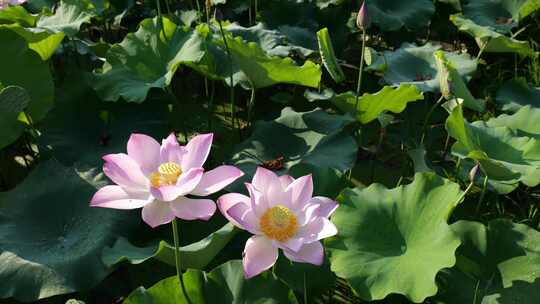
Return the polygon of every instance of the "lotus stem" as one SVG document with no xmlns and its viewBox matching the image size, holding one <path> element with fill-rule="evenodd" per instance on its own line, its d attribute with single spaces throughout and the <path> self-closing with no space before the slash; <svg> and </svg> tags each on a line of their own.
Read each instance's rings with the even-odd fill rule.
<svg viewBox="0 0 540 304">
<path fill-rule="evenodd" d="M 191 302 L 187 293 L 185 287 L 182 275 L 181 263 L 180 256 L 179 233 L 179 232 L 177 220 L 175 217 L 172 222 L 173 235 L 174 243 L 175 251 L 174 249 L 175 257 L 175 261 L 177 276 L 180 283 L 181 288 L 182 292 L 188 303 L 192 303 Z"/>
<path fill-rule="evenodd" d="M 248 121 L 251 127 L 252 117 L 252 112 L 255 102 L 255 96 L 256 94 L 254 86 L 253 88 L 252 86 L 250 98 L 248 106 Z"/>
<path fill-rule="evenodd" d="M 441 95 L 441 96 L 437 101 L 430 109 L 424 121 L 422 135 L 420 143 L 422 146 L 424 143 L 425 138 L 427 131 L 427 124 L 428 124 L 431 117 L 435 110 L 440 104 L 444 99 L 444 95 Z"/>
<path fill-rule="evenodd" d="M 484 173 L 485 177 L 483 182 L 482 189 L 476 209 L 475 214 L 477 217 L 484 199 L 487 188 L 488 180 L 488 176 Z"/>
<path fill-rule="evenodd" d="M 308 303 L 308 299 L 306 283 L 306 273 L 304 270 L 303 277 L 303 284 L 304 300 L 304 304 L 307 304 Z"/>
<path fill-rule="evenodd" d="M 230 82 L 229 84 L 230 88 L 231 110 L 231 122 L 233 129 L 235 126 L 235 110 L 236 112 L 235 106 L 234 93 L 233 72 L 233 65 L 232 58 L 224 32 L 221 20 L 218 20 L 220 31 L 224 44 L 229 61 L 230 67 Z"/>
<path fill-rule="evenodd" d="M 164 37 L 165 41 L 168 41 L 168 39 L 164 28 L 163 19 L 161 8 L 160 0 L 156 0 L 158 15 L 158 22 Z"/>
<path fill-rule="evenodd" d="M 359 65 L 359 69 L 358 73 L 357 84 L 355 102 L 355 118 L 358 114 L 358 110 L 359 96 L 362 82 L 362 78 L 364 62 L 366 38 L 366 32 L 365 28 L 363 29 L 362 30 L 362 42 L 361 57 Z"/>
</svg>

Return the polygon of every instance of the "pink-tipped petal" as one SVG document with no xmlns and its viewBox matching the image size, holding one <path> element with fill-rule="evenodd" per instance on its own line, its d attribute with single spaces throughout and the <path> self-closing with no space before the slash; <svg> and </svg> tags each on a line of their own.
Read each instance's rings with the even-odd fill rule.
<svg viewBox="0 0 540 304">
<path fill-rule="evenodd" d="M 313 221 L 309 222 L 306 226 L 300 228 L 297 234 L 297 237 L 302 237 L 305 243 L 309 243 L 323 239 L 329 237 L 336 235 L 338 231 L 334 224 L 327 219 L 328 218 L 318 217 Z"/>
<path fill-rule="evenodd" d="M 294 180 L 294 178 L 289 175 L 285 175 L 287 174 L 280 176 L 279 175 L 279 179 L 281 183 L 283 189 L 286 189 Z"/>
<path fill-rule="evenodd" d="M 250 208 L 251 204 L 250 198 L 244 195 L 237 193 L 229 193 L 224 195 L 223 195 L 217 200 L 217 204 L 220 211 L 224 217 L 234 225 L 242 229 L 241 224 L 239 223 L 228 214 L 228 210 L 234 206 L 238 204 L 245 205 L 245 209 Z"/>
<path fill-rule="evenodd" d="M 183 157 L 188 152 L 184 148 L 180 146 L 174 133 L 171 133 L 167 138 L 163 140 L 160 149 L 160 163 L 164 163 L 171 162 L 181 165 Z"/>
<path fill-rule="evenodd" d="M 149 175 L 156 170 L 160 163 L 160 145 L 156 140 L 149 136 L 142 134 L 132 134 L 129 139 L 127 144 L 127 148 L 128 156 L 138 163 L 141 169 L 145 175 Z"/>
<path fill-rule="evenodd" d="M 284 250 L 285 256 L 290 260 L 297 262 L 306 263 L 310 263 L 316 265 L 322 265 L 324 261 L 324 250 L 321 242 L 312 242 L 314 243 L 304 244 L 299 251 L 293 252 L 288 250 Z"/>
<path fill-rule="evenodd" d="M 153 196 L 159 200 L 164 201 L 170 201 L 174 200 L 179 197 L 191 193 L 199 183 L 203 175 L 204 171 L 202 168 L 194 168 L 181 175 L 176 185 L 167 185 L 159 187 L 160 188 L 151 187 L 150 191 Z"/>
<path fill-rule="evenodd" d="M 93 207 L 97 207 L 119 209 L 133 209 L 140 208 L 150 202 L 146 196 L 146 198 L 140 195 L 134 196 L 127 193 L 121 186 L 114 185 L 110 185 L 102 188 L 97 191 L 94 195 L 89 206 Z"/>
<path fill-rule="evenodd" d="M 153 202 L 144 206 L 142 210 L 142 217 L 144 222 L 145 222 L 153 228 L 165 224 L 169 223 L 176 217 L 170 207 L 170 202 L 154 201 Z"/>
<path fill-rule="evenodd" d="M 291 191 L 291 197 L 293 208 L 298 209 L 303 208 L 305 204 L 309 202 L 312 197 L 313 193 L 313 180 L 311 175 L 307 175 L 299 178 L 295 180 L 287 187 L 287 191 Z"/>
<path fill-rule="evenodd" d="M 257 167 L 257 168 L 252 180 L 252 184 L 258 191 L 263 192 L 267 189 L 273 184 L 275 183 L 279 183 L 281 184 L 277 175 L 273 172 L 265 168 L 261 167 Z"/>
<path fill-rule="evenodd" d="M 310 202 L 310 204 L 318 204 L 320 205 L 319 212 L 318 216 L 325 217 L 327 218 L 331 216 L 337 208 L 339 206 L 336 201 L 333 200 L 329 198 L 320 196 L 316 196 L 318 197 L 313 197 Z"/>
<path fill-rule="evenodd" d="M 148 180 L 142 172 L 139 164 L 127 155 L 123 153 L 111 154 L 103 156 L 103 158 L 106 162 L 103 166 L 103 171 L 107 177 L 108 177 L 115 183 L 126 188 L 135 189 L 146 188 L 148 184 Z"/>
<path fill-rule="evenodd" d="M 252 210 L 246 205 L 242 203 L 238 203 L 227 210 L 227 215 L 234 220 L 235 223 L 237 223 L 239 228 L 246 230 L 254 234 L 258 234 L 258 220 Z"/>
<path fill-rule="evenodd" d="M 278 176 L 273 172 L 267 169 L 262 167 L 258 167 L 254 175 L 252 183 L 253 187 L 264 196 L 264 200 L 269 208 L 278 205 L 283 205 L 290 208 L 290 193 L 285 193 L 282 183 Z"/>
<path fill-rule="evenodd" d="M 215 203 L 211 200 L 207 199 L 191 199 L 184 197 L 180 197 L 170 203 L 170 206 L 176 217 L 186 220 L 209 220 L 213 215 L 215 213 L 216 207 Z"/>
<path fill-rule="evenodd" d="M 203 134 L 196 136 L 189 141 L 185 147 L 187 153 L 183 157 L 181 166 L 183 170 L 187 170 L 193 168 L 197 168 L 202 167 L 206 160 L 209 154 L 211 147 L 213 139 L 213 133 Z"/>
<path fill-rule="evenodd" d="M 212 170 L 205 172 L 200 182 L 191 194 L 200 196 L 204 196 L 212 194 L 221 190 L 233 182 L 240 177 L 244 175 L 242 171 L 237 168 L 233 166 L 225 166 L 220 166 Z"/>
<path fill-rule="evenodd" d="M 245 278 L 248 279 L 253 277 L 272 267 L 275 263 L 278 257 L 278 248 L 274 247 L 271 241 L 262 236 L 253 236 L 248 239 L 244 250 L 243 265 Z"/>
<path fill-rule="evenodd" d="M 245 184 L 245 185 L 248 190 L 250 197 L 250 202 L 251 208 L 257 217 L 261 217 L 268 208 L 268 204 L 264 195 L 256 189 L 255 188 L 252 184 L 246 183 Z"/>
</svg>

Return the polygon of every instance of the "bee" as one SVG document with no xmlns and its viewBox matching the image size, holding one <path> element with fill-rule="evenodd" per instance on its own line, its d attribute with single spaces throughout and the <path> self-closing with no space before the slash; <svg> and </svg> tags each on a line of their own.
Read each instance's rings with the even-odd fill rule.
<svg viewBox="0 0 540 304">
<path fill-rule="evenodd" d="M 502 17 L 497 17 L 495 21 L 497 25 L 498 24 L 500 25 L 507 24 L 511 24 L 513 22 L 512 18 Z"/>
<path fill-rule="evenodd" d="M 285 167 L 285 160 L 284 156 L 279 156 L 275 159 L 267 160 L 266 161 L 261 159 L 255 155 L 249 152 L 245 151 L 244 153 L 245 153 L 252 158 L 258 161 L 260 166 L 266 169 L 274 171 L 278 171 L 284 169 Z"/>
</svg>

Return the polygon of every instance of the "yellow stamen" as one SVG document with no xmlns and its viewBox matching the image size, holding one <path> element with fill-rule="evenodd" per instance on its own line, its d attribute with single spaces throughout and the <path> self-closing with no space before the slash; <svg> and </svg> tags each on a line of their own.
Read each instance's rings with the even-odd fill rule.
<svg viewBox="0 0 540 304">
<path fill-rule="evenodd" d="M 182 173 L 182 171 L 179 165 L 173 162 L 167 162 L 169 163 L 164 163 L 159 166 L 157 172 L 153 172 L 150 176 L 150 182 L 152 186 L 157 188 L 163 185 L 171 185 L 175 184 Z"/>
<path fill-rule="evenodd" d="M 268 238 L 284 242 L 286 241 L 296 234 L 298 228 L 297 221 L 296 217 L 290 209 L 282 205 L 278 205 L 267 210 L 260 219 L 260 229 Z"/>
</svg>

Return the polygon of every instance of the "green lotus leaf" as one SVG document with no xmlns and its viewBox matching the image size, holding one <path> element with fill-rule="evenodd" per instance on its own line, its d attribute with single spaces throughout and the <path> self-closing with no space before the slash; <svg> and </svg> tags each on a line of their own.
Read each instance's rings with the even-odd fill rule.
<svg viewBox="0 0 540 304">
<path fill-rule="evenodd" d="M 435 11 L 435 7 L 432 0 L 406 0 L 402 1 L 388 0 L 381 0 L 377 1 L 368 1 L 368 10 L 373 22 L 378 25 L 381 30 L 386 31 L 391 31 L 398 30 L 404 27 L 408 29 L 417 29 L 428 26 L 432 16 Z"/>
<path fill-rule="evenodd" d="M 301 298 L 303 298 L 304 290 L 307 292 L 308 302 L 313 301 L 315 296 L 320 295 L 326 292 L 334 286 L 336 280 L 336 276 L 332 272 L 330 268 L 330 263 L 327 258 L 325 260 L 323 264 L 319 266 L 307 263 L 295 263 L 282 256 L 281 255 L 275 265 L 274 272 L 276 276 L 286 283 L 289 287 L 302 295 Z M 304 287 L 304 281 L 305 283 L 305 290 Z"/>
<path fill-rule="evenodd" d="M 56 50 L 60 45 L 64 38 L 65 34 L 62 32 L 55 33 L 45 29 L 33 28 L 25 28 L 19 25 L 15 24 L 9 25 L 0 25 L 0 28 L 6 28 L 11 30 L 18 34 L 25 39 L 28 43 L 28 47 L 38 53 L 44 61 L 48 60 L 52 56 Z"/>
<path fill-rule="evenodd" d="M 19 113 L 24 111 L 28 105 L 30 101 L 30 97 L 28 93 L 25 89 L 18 86 L 9 86 L 0 90 L 0 112 L 6 112 Z"/>
<path fill-rule="evenodd" d="M 120 97 L 129 102 L 142 103 L 146 98 L 150 88 L 164 88 L 169 85 L 176 71 L 181 64 L 189 62 L 196 62 L 202 59 L 204 52 L 202 48 L 203 39 L 196 30 L 178 27 L 171 20 L 163 18 L 164 35 L 157 18 L 144 20 L 140 23 L 139 28 L 134 34 L 128 34 L 122 42 L 111 47 L 106 55 L 106 62 L 101 73 L 96 73 L 93 86 L 103 100 L 110 101 L 117 101 Z"/>
<path fill-rule="evenodd" d="M 319 45 L 319 50 L 324 66 L 336 83 L 339 83 L 345 80 L 345 75 L 338 62 L 333 48 L 331 39 L 327 28 L 324 28 L 317 32 L 317 37 Z"/>
<path fill-rule="evenodd" d="M 512 28 L 517 26 L 519 21 L 539 8 L 540 8 L 540 1 L 536 0 L 476 0 L 474 1 L 469 1 L 463 5 L 463 13 L 466 18 L 470 19 L 478 25 L 490 27 L 502 32 L 509 32 Z"/>
<path fill-rule="evenodd" d="M 450 15 L 450 21 L 457 26 L 459 30 L 468 34 L 476 40 L 477 45 L 487 53 L 489 52 L 494 53 L 516 53 L 525 56 L 534 56 L 535 52 L 527 41 L 521 41 L 505 36 L 486 26 L 482 26 L 469 19 L 464 18 L 461 14 Z"/>
<path fill-rule="evenodd" d="M 27 12 L 23 6 L 10 6 L 1 10 L 0 11 L 0 24 L 10 24 L 14 23 L 19 24 L 26 27 L 31 27 L 35 26 L 36 21 L 37 17 Z"/>
<path fill-rule="evenodd" d="M 389 190 L 380 184 L 375 184 L 363 189 L 345 189 L 338 198 L 340 206 L 331 218 L 340 233 L 326 243 L 330 256 L 332 270 L 340 277 L 345 278 L 360 297 L 368 301 L 382 299 L 391 293 L 402 294 L 417 303 L 423 302 L 425 298 L 435 295 L 437 291 L 435 276 L 441 269 L 453 266 L 455 262 L 455 251 L 461 243 L 447 223 L 448 217 L 457 204 L 462 193 L 458 185 L 431 173 L 417 173 L 411 184 Z"/>
<path fill-rule="evenodd" d="M 234 23 L 225 27 L 226 30 L 236 36 L 242 37 L 243 40 L 256 43 L 270 56 L 277 56 L 284 57 L 298 53 L 305 57 L 309 56 L 315 51 L 301 46 L 295 45 L 290 43 L 285 35 L 276 30 L 267 29 L 263 23 L 259 23 L 253 26 L 247 28 L 243 27 L 236 23 Z"/>
<path fill-rule="evenodd" d="M 476 303 L 489 304 L 505 304 L 516 303 L 531 304 L 536 303 L 540 295 L 540 232 L 522 224 L 516 224 L 504 219 L 492 220 L 487 226 L 477 222 L 465 221 L 459 221 L 451 225 L 452 229 L 459 235 L 463 243 L 457 252 L 457 259 L 456 266 L 450 270 L 441 274 L 443 284 L 440 293 L 435 299 L 435 303 L 472 303 L 476 298 Z"/>
<path fill-rule="evenodd" d="M 490 119 L 486 122 L 486 126 L 495 128 L 498 127 L 507 127 L 511 129 L 519 136 L 525 136 L 533 138 L 540 140 L 540 127 L 538 123 L 538 119 L 540 119 L 540 108 L 536 108 L 529 106 L 525 106 L 515 113 L 511 115 L 503 114 L 495 118 Z"/>
<path fill-rule="evenodd" d="M 485 111 L 485 101 L 476 98 L 472 95 L 462 77 L 456 69 L 454 64 L 449 61 L 444 52 L 439 50 L 433 54 L 437 62 L 438 73 L 441 81 L 441 92 L 447 99 L 451 97 L 461 99 L 463 102 L 463 106 L 481 112 Z"/>
<path fill-rule="evenodd" d="M 102 249 L 113 242 L 123 230 L 125 232 L 134 225 L 130 219 L 131 212 L 89 208 L 89 201 L 96 189 L 104 185 L 104 179 L 94 171 L 80 172 L 62 165 L 55 161 L 47 161 L 40 164 L 18 187 L 11 191 L 0 193 L 0 282 L 0 298 L 12 297 L 18 300 L 27 302 L 53 296 L 92 288 L 109 274 L 110 270 L 102 263 L 100 258 Z"/>
<path fill-rule="evenodd" d="M 267 272 L 248 280 L 245 280 L 241 261 L 233 260 L 221 265 L 210 272 L 204 272 L 196 270 L 190 270 L 183 274 L 183 280 L 188 299 L 182 291 L 177 277 L 170 277 L 159 282 L 155 285 L 146 290 L 142 287 L 134 291 L 124 302 L 124 304 L 134 304 L 167 303 L 174 299 L 173 303 L 202 303 L 239 303 L 272 304 L 290 303 L 289 296 L 289 289 L 278 279 L 271 273 Z"/>
<path fill-rule="evenodd" d="M 414 44 L 404 43 L 400 48 L 395 51 L 386 51 L 371 65 L 366 68 L 368 70 L 379 72 L 384 74 L 383 78 L 386 83 L 395 86 L 402 84 L 415 84 L 422 92 L 434 92 L 439 91 L 439 80 L 440 74 L 433 53 L 441 49 L 441 45 L 435 45 L 428 43 L 422 46 L 418 46 Z M 448 52 L 444 51 L 444 54 L 449 62 L 455 67 L 458 74 L 468 80 L 477 68 L 477 61 L 473 59 L 467 54 L 461 54 Z"/>
<path fill-rule="evenodd" d="M 164 303 L 187 304 L 194 304 L 192 303 L 202 304 L 209 303 L 205 301 L 203 290 L 205 280 L 203 271 L 191 270 L 191 269 L 182 274 L 182 278 L 187 296 L 184 293 L 177 276 L 175 276 L 164 279 L 147 289 L 140 287 L 132 292 L 122 304 L 157 304 Z"/>
<path fill-rule="evenodd" d="M 56 106 L 42 122 L 40 128 L 42 135 L 39 139 L 39 146 L 42 154 L 51 154 L 63 164 L 80 168 L 100 168 L 103 162 L 101 158 L 104 154 L 125 152 L 127 142 L 131 133 L 144 133 L 157 139 L 166 137 L 171 130 L 167 118 L 167 105 L 158 102 L 141 104 L 111 103 L 103 103 L 87 84 L 88 80 L 85 74 L 70 73 L 68 80 L 60 87 Z M 81 124 L 86 128 L 80 128 Z"/>
<path fill-rule="evenodd" d="M 237 146 L 231 162 L 245 172 L 245 176 L 235 183 L 237 191 L 244 189 L 242 182 L 250 179 L 257 167 L 269 161 L 276 160 L 283 165 L 283 168 L 276 168 L 281 174 L 286 173 L 296 164 L 308 164 L 322 168 L 332 168 L 343 171 L 351 168 L 356 158 L 357 146 L 353 138 L 343 131 L 343 127 L 352 121 L 343 116 L 329 114 L 320 109 L 307 112 L 296 112 L 290 108 L 284 108 L 279 118 L 271 121 L 257 121 L 254 126 L 254 131 L 250 137 Z"/>
<path fill-rule="evenodd" d="M 24 88 L 28 93 L 30 97 L 30 102 L 26 111 L 33 122 L 37 122 L 43 119 L 53 104 L 54 92 L 53 80 L 50 73 L 48 64 L 41 59 L 38 54 L 28 48 L 27 42 L 21 37 L 12 31 L 2 26 L 0 26 L 0 63 L 0 82 L 4 86 L 18 86 Z M 0 111 L 0 149 L 12 143 L 21 135 L 28 123 L 25 116 L 18 113 L 6 112 Z"/>
<path fill-rule="evenodd" d="M 452 147 L 452 153 L 456 156 L 463 159 L 471 159 L 479 163 L 484 173 L 488 176 L 490 182 L 501 183 L 510 187 L 501 188 L 496 191 L 502 193 L 513 190 L 519 181 L 528 186 L 537 186 L 540 182 L 540 143 L 538 139 L 520 135 L 517 129 L 511 129 L 511 124 L 506 122 L 503 126 L 502 122 L 504 118 L 490 122 L 478 121 L 470 124 L 464 119 L 461 107 L 456 107 L 446 121 L 446 128 L 450 136 L 458 141 Z M 514 117 L 522 118 L 521 114 Z"/>
<path fill-rule="evenodd" d="M 296 65 L 292 59 L 288 57 L 284 58 L 268 56 L 265 52 L 257 43 L 245 41 L 240 37 L 233 36 L 229 33 L 225 33 L 225 37 L 232 61 L 233 85 L 240 84 L 246 88 L 262 88 L 274 85 L 280 83 L 287 83 L 317 88 L 320 82 L 322 72 L 320 66 L 308 60 L 301 66 Z M 225 80 L 230 86 L 230 78 L 231 68 L 225 44 L 220 33 L 216 32 L 214 28 L 206 28 L 203 24 L 198 30 L 208 32 L 207 47 L 208 52 L 202 62 L 191 67 L 210 77 Z"/>
<path fill-rule="evenodd" d="M 144 262 L 149 259 L 154 258 L 173 266 L 175 266 L 174 246 L 169 245 L 167 242 L 163 241 L 151 246 L 145 247 L 137 247 L 133 245 L 125 238 L 121 238 L 116 241 L 113 247 L 104 249 L 102 259 L 106 265 L 111 266 L 121 262 L 126 261 L 132 264 L 139 264 Z M 229 223 L 217 231 L 209 235 L 205 238 L 199 241 L 180 248 L 180 258 L 183 269 L 191 268 L 194 269 L 204 269 L 212 260 L 225 246 L 237 232 L 233 225 Z"/>
<path fill-rule="evenodd" d="M 395 113 L 401 113 L 406 107 L 409 102 L 419 101 L 424 99 L 423 95 L 416 86 L 403 84 L 396 88 L 386 86 L 378 92 L 373 94 L 365 93 L 359 98 L 357 110 L 356 108 L 355 110 L 356 100 L 354 92 L 349 92 L 336 95 L 330 99 L 338 108 L 344 112 L 356 115 L 356 119 L 360 122 L 364 124 L 368 123 L 376 119 L 379 115 L 388 111 Z"/>
<path fill-rule="evenodd" d="M 72 37 L 76 35 L 79 31 L 81 26 L 86 23 L 89 23 L 92 18 L 96 16 L 95 11 L 95 6 L 90 0 L 61 0 L 54 14 L 49 16 L 42 16 L 37 22 L 37 27 L 46 29 L 56 33 L 61 32 L 65 33 L 67 36 Z"/>
<path fill-rule="evenodd" d="M 499 106 L 503 111 L 514 112 L 518 111 L 523 106 L 529 105 L 540 108 L 540 87 L 536 88 L 527 83 L 526 79 L 518 78 L 507 81 L 497 92 L 495 100 Z"/>
</svg>

